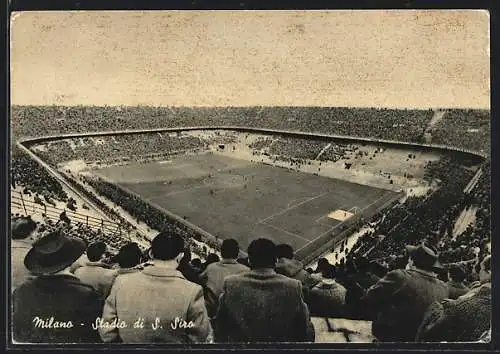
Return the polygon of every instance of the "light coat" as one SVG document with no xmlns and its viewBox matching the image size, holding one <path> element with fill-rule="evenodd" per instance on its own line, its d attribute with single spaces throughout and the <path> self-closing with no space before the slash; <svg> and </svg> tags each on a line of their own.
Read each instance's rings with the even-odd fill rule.
<svg viewBox="0 0 500 354">
<path fill-rule="evenodd" d="M 99 332 L 104 342 L 141 343 L 202 343 L 211 342 L 213 338 L 212 330 L 204 302 L 202 287 L 187 280 L 183 276 L 178 270 L 154 266 L 145 267 L 142 271 L 118 275 L 109 295 L 105 302 L 102 318 L 106 322 L 110 323 L 115 319 L 126 322 L 127 328 L 101 328 Z M 134 328 L 134 323 L 139 319 L 143 320 L 144 328 Z M 182 328 L 176 318 L 184 324 L 192 323 L 191 328 Z M 157 327 L 157 317 L 161 327 Z"/>
</svg>

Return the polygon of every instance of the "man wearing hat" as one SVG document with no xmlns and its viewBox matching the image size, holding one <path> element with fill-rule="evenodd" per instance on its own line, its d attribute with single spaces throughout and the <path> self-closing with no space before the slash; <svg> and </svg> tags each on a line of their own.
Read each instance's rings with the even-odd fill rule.
<svg viewBox="0 0 500 354">
<path fill-rule="evenodd" d="M 204 301 L 202 287 L 187 280 L 177 268 L 183 256 L 184 242 L 181 236 L 173 233 L 161 232 L 152 240 L 151 255 L 153 264 L 146 267 L 141 271 L 118 276 L 104 305 L 102 320 L 99 330 L 102 339 L 106 342 L 141 343 L 203 343 L 212 341 L 213 335 Z M 119 326 L 107 326 L 113 323 L 119 323 Z"/>
<path fill-rule="evenodd" d="M 479 273 L 480 283 L 474 288 L 467 293 L 455 299 L 446 299 L 440 302 L 436 302 L 429 307 L 416 336 L 416 340 L 420 342 L 472 342 L 481 340 L 485 332 L 491 329 L 491 315 L 492 311 L 491 300 L 492 296 L 491 289 L 491 255 L 486 255 L 481 262 Z"/>
<path fill-rule="evenodd" d="M 433 302 L 442 300 L 448 296 L 448 288 L 446 284 L 437 278 L 436 269 L 441 267 L 438 261 L 438 255 L 436 249 L 430 244 L 423 243 L 418 246 L 406 246 L 409 256 L 409 263 L 406 269 L 397 269 L 390 272 L 373 286 L 369 288 L 363 302 L 377 314 L 372 324 L 372 333 L 379 341 L 392 342 L 414 342 L 417 331 L 427 309 Z"/>
<path fill-rule="evenodd" d="M 11 290 L 12 292 L 28 278 L 31 276 L 29 271 L 24 265 L 24 258 L 31 248 L 37 228 L 37 224 L 29 217 L 18 217 L 11 220 L 11 271 L 12 277 Z"/>
<path fill-rule="evenodd" d="M 59 231 L 55 231 L 36 241 L 24 259 L 25 266 L 36 277 L 25 282 L 16 289 L 13 294 L 13 341 L 24 343 L 91 343 L 100 342 L 98 332 L 92 329 L 92 325 L 102 312 L 102 304 L 93 288 L 84 284 L 69 271 L 70 265 L 85 251 L 85 244 L 82 240 L 65 236 Z"/>
</svg>

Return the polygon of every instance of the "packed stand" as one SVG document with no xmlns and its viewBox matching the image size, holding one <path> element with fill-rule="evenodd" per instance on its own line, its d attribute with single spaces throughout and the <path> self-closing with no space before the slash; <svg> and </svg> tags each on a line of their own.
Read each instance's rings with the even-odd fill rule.
<svg viewBox="0 0 500 354">
<path fill-rule="evenodd" d="M 66 193 L 59 182 L 52 176 L 41 166 L 18 148 L 14 147 L 11 153 L 11 172 L 10 174 L 12 187 L 23 186 L 23 194 L 32 194 L 40 196 L 49 204 L 53 204 L 54 200 L 67 201 L 68 197 Z"/>
<path fill-rule="evenodd" d="M 113 251 L 105 242 L 98 241 L 88 244 L 57 229 L 39 238 L 37 227 L 25 219 L 12 225 L 13 249 L 21 250 L 13 263 L 16 286 L 13 290 L 13 315 L 14 339 L 19 342 L 44 343 L 210 343 L 315 342 L 315 330 L 311 320 L 312 316 L 361 319 L 372 321 L 372 335 L 380 342 L 447 341 L 484 341 L 490 330 L 491 292 L 491 255 L 484 254 L 475 270 L 477 282 L 465 283 L 463 270 L 457 267 L 446 269 L 450 281 L 442 280 L 443 269 L 437 249 L 428 242 L 405 246 L 406 261 L 391 269 L 363 258 L 350 259 L 344 264 L 331 265 L 326 259 L 320 259 L 316 269 L 305 268 L 295 257 L 294 250 L 287 244 L 276 245 L 268 239 L 253 239 L 247 250 L 248 258 L 241 258 L 238 243 L 232 239 L 225 240 L 221 247 L 221 259 L 213 253 L 203 262 L 198 258 L 192 259 L 183 237 L 175 232 L 162 231 L 152 241 L 151 248 L 143 251 L 134 243 L 128 243 Z"/>
<path fill-rule="evenodd" d="M 431 129 L 432 143 L 437 144 L 455 146 L 460 142 L 460 147 L 476 151 L 481 151 L 488 154 L 490 150 L 491 121 L 490 111 L 486 110 L 465 110 L 453 109 L 447 111 L 443 119 L 437 123 L 437 125 Z"/>
<path fill-rule="evenodd" d="M 187 135 L 185 136 L 172 136 L 167 133 L 148 133 L 146 134 L 136 134 L 109 136 L 90 138 L 91 137 L 58 140 L 53 142 L 49 142 L 41 149 L 34 148 L 35 153 L 44 160 L 54 165 L 66 161 L 83 159 L 87 163 L 111 163 L 117 161 L 130 159 L 132 157 L 136 160 L 142 158 L 152 158 L 156 156 L 163 156 L 183 152 L 204 149 L 208 146 L 208 142 L 204 141 L 200 138 Z"/>
<path fill-rule="evenodd" d="M 176 127 L 183 126 L 239 126 L 324 133 L 416 142 L 421 141 L 424 131 L 433 115 L 433 110 L 406 110 L 363 108 L 313 107 L 226 107 L 200 108 L 178 107 L 87 107 L 81 106 L 69 107 L 53 106 L 49 107 L 27 106 L 13 106 L 12 111 L 12 128 L 14 136 L 35 136 L 62 133 L 101 131 L 136 129 Z"/>
<path fill-rule="evenodd" d="M 435 162 L 429 162 L 426 168 L 426 178 L 430 180 L 439 180 L 440 183 L 436 191 L 429 191 L 426 195 L 409 197 L 405 203 L 383 211 L 372 218 L 374 221 L 373 230 L 362 238 L 351 252 L 365 256 L 369 254 L 371 259 L 382 259 L 386 261 L 393 261 L 399 258 L 406 242 L 415 243 L 426 239 L 433 240 L 438 239 L 446 234 L 450 234 L 453 229 L 454 223 L 459 214 L 466 204 L 467 197 L 462 192 L 472 177 L 472 172 L 464 168 L 462 164 L 452 158 L 445 158 Z"/>
</svg>

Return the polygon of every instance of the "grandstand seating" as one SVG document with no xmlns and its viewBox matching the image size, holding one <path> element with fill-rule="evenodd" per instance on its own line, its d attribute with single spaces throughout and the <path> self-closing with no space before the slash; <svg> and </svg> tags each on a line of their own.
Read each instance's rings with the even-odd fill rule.
<svg viewBox="0 0 500 354">
<path fill-rule="evenodd" d="M 478 173 L 463 164 L 459 156 L 453 155 L 428 164 L 425 168 L 427 181 L 440 181 L 436 187 L 425 195 L 408 197 L 404 203 L 391 206 L 366 221 L 370 228 L 346 254 L 345 258 L 334 265 L 340 283 L 350 290 L 350 278 L 362 275 L 365 270 L 362 265 L 365 261 L 381 265 L 386 271 L 401 268 L 401 260 L 406 256 L 405 245 L 427 241 L 437 246 L 442 264 L 465 264 L 468 285 L 478 279 L 477 263 L 488 251 L 490 241 L 491 167 L 489 159 L 482 164 Z M 13 107 L 12 127 L 15 138 L 60 133 L 111 130 L 118 126 L 129 129 L 184 126 L 242 125 L 263 128 L 285 129 L 416 142 L 424 142 L 423 135 L 432 116 L 432 111 L 371 109 L 331 108 L 252 107 L 248 108 L 205 108 L 201 109 L 157 107 Z M 72 223 L 63 230 L 69 235 L 83 238 L 86 242 L 103 241 L 117 250 L 131 239 L 131 225 L 103 201 L 113 202 L 139 221 L 156 230 L 172 231 L 183 236 L 191 250 L 199 257 L 206 259 L 212 249 L 219 249 L 218 241 L 211 242 L 192 229 L 116 186 L 101 179 L 81 177 L 77 178 L 68 173 L 63 173 L 63 178 L 105 212 L 113 221 L 101 219 L 83 212 L 65 211 Z M 234 142 L 230 136 L 214 136 L 206 139 L 180 134 L 152 133 L 132 135 L 56 140 L 33 148 L 36 154 L 53 166 L 65 161 L 81 159 L 88 163 L 109 163 L 126 160 L 132 156 L 148 158 L 201 150 L 212 144 Z M 68 196 L 58 181 L 23 152 L 13 148 L 11 170 L 13 188 L 11 192 L 11 209 L 23 215 L 43 214 L 42 222 L 47 232 L 54 229 L 64 208 L 55 205 L 68 202 Z M 434 143 L 480 151 L 489 151 L 489 112 L 473 110 L 449 110 L 446 117 L 428 131 Z M 331 144 L 307 139 L 279 137 L 275 139 L 260 139 L 248 145 L 256 152 L 269 153 L 279 159 L 301 163 L 314 159 L 336 161 L 353 148 L 348 144 Z M 454 234 L 455 222 L 462 211 L 475 209 L 475 220 L 459 235 Z M 359 322 L 349 322 L 349 326 L 362 326 L 361 333 L 351 332 L 343 338 L 354 342 L 357 335 L 371 341 L 372 337 L 367 335 L 368 317 Z M 331 329 L 322 319 L 315 319 L 315 325 L 329 340 Z M 40 118 L 34 125 L 29 123 L 33 114 Z"/>
</svg>

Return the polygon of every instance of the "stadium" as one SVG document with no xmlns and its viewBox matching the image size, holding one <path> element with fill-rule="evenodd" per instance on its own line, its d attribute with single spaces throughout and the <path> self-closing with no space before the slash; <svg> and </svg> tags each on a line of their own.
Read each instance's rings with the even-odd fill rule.
<svg viewBox="0 0 500 354">
<path fill-rule="evenodd" d="M 136 242 L 146 252 L 159 232 L 167 230 L 181 235 L 189 249 L 188 262 L 199 264 L 220 257 L 221 243 L 226 239 L 237 239 L 241 249 L 239 257 L 244 264 L 251 240 L 261 237 L 293 247 L 295 257 L 309 273 L 318 273 L 326 279 L 325 262 L 335 269 L 336 280 L 348 290 L 341 316 L 332 317 L 358 320 L 356 329 L 370 324 L 360 313 L 355 290 L 369 288 L 358 277 L 397 269 L 409 259 L 404 246 L 431 242 L 439 252 L 439 261 L 445 266 L 438 278 L 448 282 L 448 269 L 456 264 L 464 267 L 466 285 L 478 280 L 476 268 L 490 249 L 490 112 L 486 110 L 442 109 L 415 110 L 307 107 L 220 107 L 210 108 L 154 107 L 14 106 L 12 110 L 11 197 L 11 218 L 30 217 L 47 233 L 62 227 L 64 233 L 84 239 L 89 244 L 103 240 L 115 253 L 127 243 Z M 354 335 L 345 334 L 342 341 L 370 340 Z M 319 309 L 315 316 L 324 317 Z"/>
<path fill-rule="evenodd" d="M 491 14 L 484 10 L 411 10 L 407 10 L 95 11 L 13 11 L 10 20 L 10 127 L 10 226 L 8 245 L 10 250 L 9 345 L 13 347 L 96 344 L 107 349 L 119 344 L 161 349 L 172 346 L 186 348 L 272 348 L 295 349 L 302 346 L 366 348 L 366 342 L 377 348 L 427 343 L 440 347 L 463 349 L 465 342 L 483 350 L 494 343 L 492 327 L 491 212 L 491 93 L 490 38 Z M 190 7 L 202 9 L 195 0 Z M 241 10 L 253 4 L 240 3 Z"/>
</svg>

